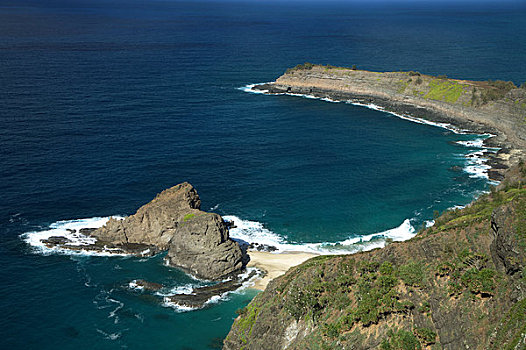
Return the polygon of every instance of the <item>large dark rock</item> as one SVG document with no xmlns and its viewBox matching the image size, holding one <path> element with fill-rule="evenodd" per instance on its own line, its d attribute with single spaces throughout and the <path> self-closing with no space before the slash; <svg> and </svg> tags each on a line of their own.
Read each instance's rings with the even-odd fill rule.
<svg viewBox="0 0 526 350">
<path fill-rule="evenodd" d="M 196 276 L 208 279 L 214 279 L 227 276 L 239 271 L 243 266 L 242 252 L 238 243 L 230 240 L 227 226 L 218 214 L 200 212 L 193 216 L 189 217 L 178 225 L 176 236 L 171 240 L 168 252 L 167 259 L 170 265 L 179 267 Z"/>
<path fill-rule="evenodd" d="M 200 206 L 201 202 L 196 190 L 189 183 L 185 182 L 165 190 L 159 194 L 150 202 L 138 209 L 136 213 L 122 220 L 113 218 L 109 220 L 105 226 L 92 232 L 91 235 L 102 241 L 114 244 L 137 243 L 157 246 L 161 250 L 167 250 L 170 242 L 174 236 L 179 222 L 183 222 L 185 217 L 193 214 L 200 213 Z"/>
<path fill-rule="evenodd" d="M 132 244 L 141 244 L 151 246 L 161 251 L 168 251 L 167 260 L 171 266 L 179 267 L 198 277 L 213 280 L 221 279 L 239 271 L 243 266 L 243 255 L 238 243 L 229 239 L 228 229 L 222 218 L 217 214 L 207 213 L 200 210 L 201 201 L 195 189 L 190 184 L 185 182 L 163 191 L 152 201 L 138 209 L 137 213 L 121 220 L 117 219 L 109 219 L 108 224 L 90 233 L 100 241 L 115 246 L 126 246 Z"/>
<path fill-rule="evenodd" d="M 512 202 L 496 208 L 493 212 L 491 218 L 491 225 L 495 238 L 491 245 L 491 253 L 496 266 L 504 270 L 507 274 L 512 275 L 523 270 L 526 265 L 526 251 L 520 243 L 520 236 L 517 232 L 518 223 L 516 218 L 521 215 L 520 208 L 517 214 L 516 203 Z"/>
</svg>

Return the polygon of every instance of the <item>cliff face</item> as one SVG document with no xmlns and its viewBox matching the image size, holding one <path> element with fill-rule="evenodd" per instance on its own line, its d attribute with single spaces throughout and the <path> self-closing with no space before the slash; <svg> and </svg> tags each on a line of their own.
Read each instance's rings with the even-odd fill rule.
<svg viewBox="0 0 526 350">
<path fill-rule="evenodd" d="M 306 64 L 290 69 L 273 83 L 257 86 L 253 89 L 268 90 L 272 93 L 289 93 L 308 94 L 323 98 L 327 97 L 337 100 L 348 100 L 364 103 L 373 103 L 390 111 L 439 122 L 446 122 L 477 132 L 490 132 L 498 136 L 495 140 L 500 145 L 512 146 L 519 153 L 526 148 L 526 89 L 516 87 L 508 82 L 488 82 L 460 80 L 429 76 L 415 72 L 388 72 L 382 73 L 327 66 L 311 65 Z"/>
<path fill-rule="evenodd" d="M 224 349 L 450 349 L 526 349 L 526 187 L 519 182 L 482 197 L 464 209 L 447 212 L 438 219 L 433 227 L 424 230 L 409 241 L 389 244 L 386 248 L 345 256 L 322 256 L 309 260 L 276 279 L 244 309 L 240 313 L 224 343 Z M 526 173 L 524 166 L 520 173 Z"/>
</svg>

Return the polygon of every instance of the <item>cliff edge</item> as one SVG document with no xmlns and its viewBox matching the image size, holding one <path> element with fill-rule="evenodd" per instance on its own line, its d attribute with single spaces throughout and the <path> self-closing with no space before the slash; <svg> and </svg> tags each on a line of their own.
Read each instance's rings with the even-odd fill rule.
<svg viewBox="0 0 526 350">
<path fill-rule="evenodd" d="M 483 196 L 468 207 L 447 212 L 436 220 L 435 225 L 422 231 L 411 240 L 389 244 L 384 248 L 352 255 L 336 256 L 322 256 L 308 260 L 275 280 L 245 308 L 241 310 L 224 342 L 224 349 L 385 349 L 526 349 L 526 189 L 524 185 L 526 166 L 522 164 L 508 171 L 508 181 L 492 192 Z"/>
</svg>

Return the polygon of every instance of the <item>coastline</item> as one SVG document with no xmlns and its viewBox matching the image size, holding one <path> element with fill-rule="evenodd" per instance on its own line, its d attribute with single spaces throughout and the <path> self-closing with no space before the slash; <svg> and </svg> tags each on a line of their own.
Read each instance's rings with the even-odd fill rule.
<svg viewBox="0 0 526 350">
<path fill-rule="evenodd" d="M 265 275 L 261 278 L 256 279 L 253 286 L 251 288 L 264 291 L 270 281 L 284 274 L 292 267 L 296 266 L 313 257 L 319 256 L 319 254 L 297 251 L 291 252 L 275 253 L 256 251 L 248 251 L 248 255 L 251 257 L 247 267 L 254 267 L 264 271 Z"/>
<path fill-rule="evenodd" d="M 314 65 L 311 69 L 303 70 L 295 68 L 288 71 L 273 82 L 247 85 L 242 91 L 274 95 L 286 95 L 323 100 L 329 102 L 347 103 L 382 111 L 410 121 L 441 127 L 460 134 L 492 135 L 483 141 L 483 147 L 497 149 L 495 153 L 486 152 L 488 169 L 487 173 L 490 180 L 499 181 L 504 180 L 504 171 L 520 161 L 526 147 L 526 132 L 521 117 L 526 111 L 514 111 L 508 98 L 490 102 L 486 105 L 470 107 L 466 102 L 461 100 L 464 96 L 457 102 L 445 101 L 425 98 L 421 90 L 426 91 L 425 83 L 441 82 L 448 84 L 456 84 L 464 88 L 462 95 L 480 94 L 477 89 L 493 89 L 478 86 L 487 82 L 480 82 L 437 78 L 413 72 L 378 72 L 358 71 L 345 68 L 329 69 L 323 66 Z M 414 74 L 418 74 L 418 79 L 424 78 L 424 83 L 410 83 Z"/>
</svg>

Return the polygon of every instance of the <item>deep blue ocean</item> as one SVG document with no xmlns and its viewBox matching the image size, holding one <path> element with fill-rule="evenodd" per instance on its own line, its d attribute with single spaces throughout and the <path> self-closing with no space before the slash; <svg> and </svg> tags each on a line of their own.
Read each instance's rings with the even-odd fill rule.
<svg viewBox="0 0 526 350">
<path fill-rule="evenodd" d="M 179 290 L 203 283 L 162 264 L 162 256 L 146 259 L 56 254 L 39 250 L 23 241 L 38 232 L 76 225 L 69 220 L 83 219 L 82 224 L 113 215 L 129 215 L 164 189 L 186 180 L 194 185 L 202 198 L 203 209 L 234 217 L 240 228 L 234 235 L 275 244 L 284 250 L 350 251 L 382 243 L 384 238 L 405 239 L 433 218 L 433 212 L 468 203 L 488 188 L 480 140 L 487 136 L 457 134 L 443 128 L 415 123 L 370 108 L 290 96 L 272 96 L 244 92 L 244 85 L 275 80 L 287 68 L 306 61 L 380 71 L 411 70 L 473 80 L 499 79 L 526 82 L 526 7 L 524 2 L 430 2 L 224 1 L 53 0 L 49 1 L 1 0 L 0 5 L 0 273 L 0 349 L 218 349 L 236 316 L 235 310 L 246 305 L 257 292 L 249 289 L 233 293 L 201 310 L 182 312 L 159 302 L 163 299 L 128 288 L 130 280 L 141 278 L 164 283 L 168 289 Z M 479 158 L 465 158 L 470 152 Z"/>
</svg>

